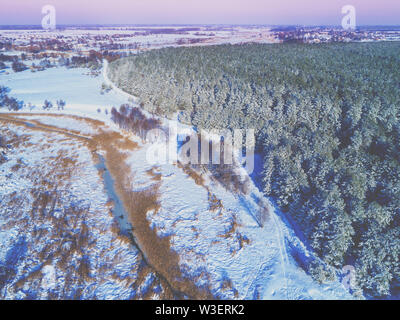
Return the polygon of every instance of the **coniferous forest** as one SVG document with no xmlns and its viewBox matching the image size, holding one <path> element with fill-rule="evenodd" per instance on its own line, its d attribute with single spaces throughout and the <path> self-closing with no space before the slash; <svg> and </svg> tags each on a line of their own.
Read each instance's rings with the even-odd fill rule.
<svg viewBox="0 0 400 320">
<path fill-rule="evenodd" d="M 365 296 L 377 298 L 400 293 L 400 42 L 376 43 L 288 44 L 264 45 L 254 44 L 183 48 L 168 48 L 151 51 L 111 62 L 108 75 L 119 87 L 140 98 L 141 106 L 150 112 L 170 116 L 178 112 L 181 120 L 201 128 L 256 128 L 257 150 L 262 154 L 264 167 L 262 179 L 265 194 L 274 199 L 282 211 L 292 219 L 305 237 L 309 245 L 330 268 L 317 267 L 307 270 L 322 282 L 334 275 L 333 270 L 348 265 L 355 266 L 358 288 Z"/>
</svg>

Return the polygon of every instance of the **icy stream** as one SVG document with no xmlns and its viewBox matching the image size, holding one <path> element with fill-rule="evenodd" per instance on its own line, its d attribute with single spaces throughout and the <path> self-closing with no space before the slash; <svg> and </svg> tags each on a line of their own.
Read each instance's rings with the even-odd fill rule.
<svg viewBox="0 0 400 320">
<path fill-rule="evenodd" d="M 132 225 L 129 221 L 127 212 L 126 212 L 122 202 L 118 196 L 114 187 L 114 180 L 111 175 L 106 166 L 104 157 L 99 154 L 97 154 L 99 162 L 96 167 L 102 174 L 105 190 L 109 198 L 113 201 L 114 205 L 112 211 L 113 215 L 118 223 L 122 234 L 126 236 L 131 237 L 133 229 Z"/>
</svg>

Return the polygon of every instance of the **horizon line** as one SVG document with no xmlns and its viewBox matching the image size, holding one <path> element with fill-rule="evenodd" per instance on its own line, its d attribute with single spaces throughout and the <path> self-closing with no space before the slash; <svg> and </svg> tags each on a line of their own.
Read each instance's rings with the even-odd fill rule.
<svg viewBox="0 0 400 320">
<path fill-rule="evenodd" d="M 129 26 L 133 27 L 138 26 L 245 26 L 280 27 L 284 26 L 287 27 L 341 27 L 340 24 L 280 24 L 262 24 L 256 23 L 252 24 L 248 23 L 175 23 L 143 23 L 139 24 L 125 23 L 65 23 L 61 24 L 58 24 L 58 26 L 70 27 L 97 27 L 101 26 L 106 27 L 117 27 Z M 400 24 L 365 24 L 361 25 L 358 25 L 357 28 L 362 27 L 400 27 Z M 39 24 L 0 24 L 0 27 L 19 27 L 23 26 L 38 27 L 43 27 Z"/>
</svg>

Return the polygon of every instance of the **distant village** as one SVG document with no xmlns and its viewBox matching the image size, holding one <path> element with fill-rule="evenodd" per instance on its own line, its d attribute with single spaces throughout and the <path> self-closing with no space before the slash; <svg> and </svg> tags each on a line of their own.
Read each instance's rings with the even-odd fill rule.
<svg viewBox="0 0 400 320">
<path fill-rule="evenodd" d="M 289 29 L 281 28 L 273 29 L 274 34 L 277 39 L 282 42 L 316 43 L 345 42 L 362 42 L 385 41 L 400 41 L 400 29 L 395 27 L 391 31 L 390 27 L 383 30 L 378 30 L 366 28 L 362 28 L 354 30 L 345 30 L 341 28 L 313 27 L 315 28 L 305 27 L 294 27 Z"/>
</svg>

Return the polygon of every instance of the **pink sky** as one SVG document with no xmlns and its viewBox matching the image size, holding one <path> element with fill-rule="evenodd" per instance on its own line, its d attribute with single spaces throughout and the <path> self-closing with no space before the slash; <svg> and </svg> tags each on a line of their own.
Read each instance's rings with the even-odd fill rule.
<svg viewBox="0 0 400 320">
<path fill-rule="evenodd" d="M 203 23 L 216 24 L 284 24 L 328 25 L 340 25 L 342 17 L 341 10 L 342 6 L 349 4 L 353 5 L 357 11 L 357 25 L 400 25 L 400 0 L 394 0 L 201 0 L 61 0 L 0 0 L 0 25 L 13 24 L 40 24 L 42 18 L 41 9 L 43 5 L 50 4 L 55 6 L 57 14 L 57 24 L 174 24 L 199 24 Z"/>
</svg>

